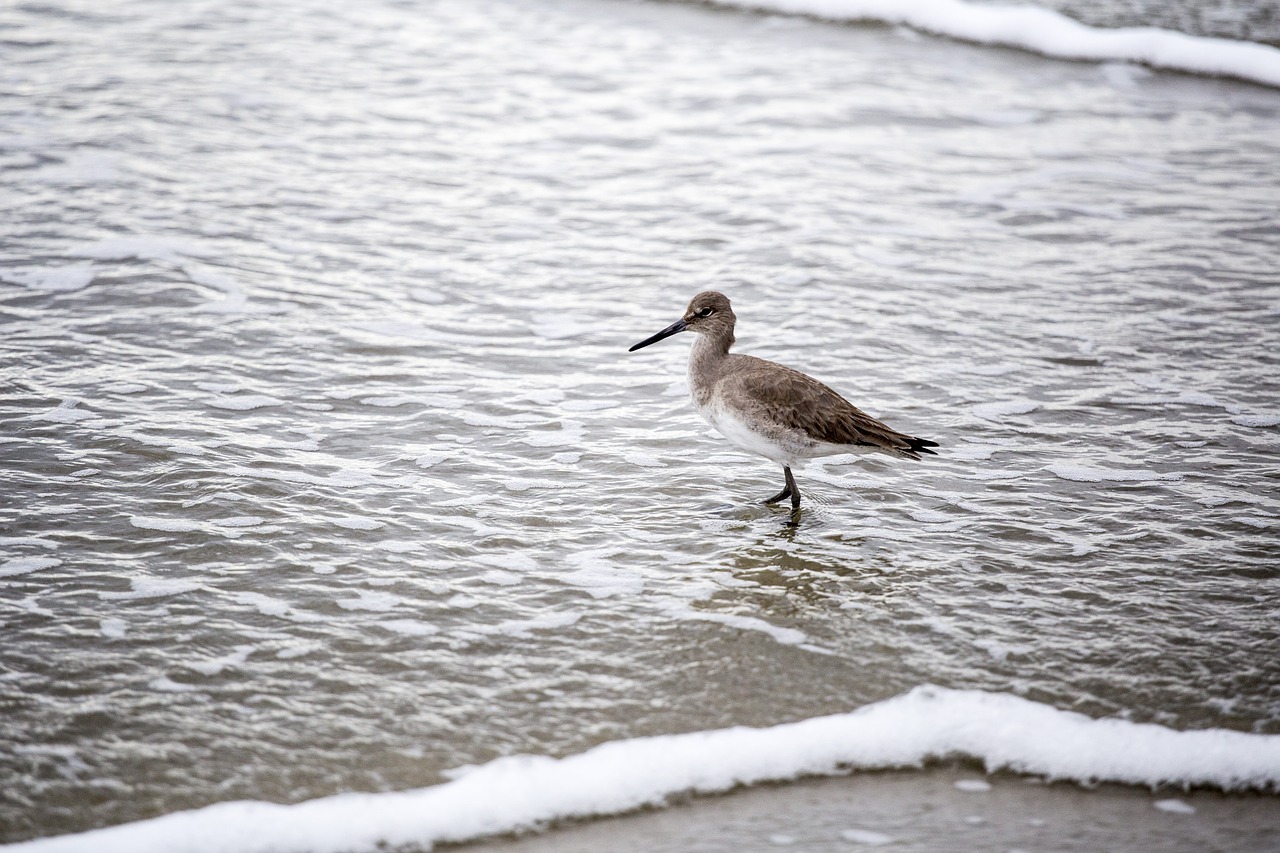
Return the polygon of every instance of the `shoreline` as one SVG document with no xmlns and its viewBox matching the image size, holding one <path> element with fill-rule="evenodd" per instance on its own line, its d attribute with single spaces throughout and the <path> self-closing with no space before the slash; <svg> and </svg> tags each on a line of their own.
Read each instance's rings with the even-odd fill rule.
<svg viewBox="0 0 1280 853">
<path fill-rule="evenodd" d="M 610 818 L 557 822 L 541 832 L 436 846 L 438 850 L 478 853 L 580 853 L 611 850 L 664 852 L 786 850 L 820 853 L 878 847 L 899 851 L 960 849 L 1014 851 L 1223 851 L 1227 853 L 1272 853 L 1280 836 L 1280 796 L 1258 793 L 1225 793 L 1207 788 L 1187 791 L 1167 786 L 1156 790 L 1108 783 L 1089 787 L 1008 773 L 985 775 L 973 765 L 946 764 L 921 770 L 876 771 L 743 788 L 723 795 L 680 797 L 667 806 Z"/>
</svg>

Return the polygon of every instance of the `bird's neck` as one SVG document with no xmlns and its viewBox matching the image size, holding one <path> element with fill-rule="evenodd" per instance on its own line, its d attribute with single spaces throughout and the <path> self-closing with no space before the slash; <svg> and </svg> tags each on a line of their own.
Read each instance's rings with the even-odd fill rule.
<svg viewBox="0 0 1280 853">
<path fill-rule="evenodd" d="M 716 378 L 728 356 L 728 352 L 734 341 L 733 333 L 729 331 L 725 336 L 697 335 L 690 351 L 689 368 L 689 385 L 696 402 L 701 405 L 709 397 Z"/>
</svg>

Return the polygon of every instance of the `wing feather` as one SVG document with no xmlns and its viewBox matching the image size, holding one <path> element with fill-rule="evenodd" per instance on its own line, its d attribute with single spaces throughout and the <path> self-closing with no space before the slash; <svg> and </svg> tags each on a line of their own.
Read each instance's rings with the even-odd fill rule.
<svg viewBox="0 0 1280 853">
<path fill-rule="evenodd" d="M 899 432 L 859 409 L 828 386 L 807 375 L 781 365 L 748 356 L 738 356 L 732 370 L 720 380 L 725 390 L 739 399 L 750 399 L 758 412 L 771 422 L 800 431 L 813 441 L 830 444 L 867 447 L 901 457 L 920 459 L 918 453 L 934 453 L 927 448 L 937 444 Z"/>
</svg>

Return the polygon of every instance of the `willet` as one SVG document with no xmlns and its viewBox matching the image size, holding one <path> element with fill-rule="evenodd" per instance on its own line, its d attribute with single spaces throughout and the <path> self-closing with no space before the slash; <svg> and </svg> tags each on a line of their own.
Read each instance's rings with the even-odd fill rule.
<svg viewBox="0 0 1280 853">
<path fill-rule="evenodd" d="M 695 296 L 680 320 L 628 349 L 632 352 L 678 333 L 690 330 L 698 335 L 691 349 L 688 370 L 690 393 L 700 414 L 718 431 L 738 447 L 782 464 L 786 481 L 783 490 L 764 502 L 771 505 L 789 497 L 794 510 L 799 508 L 800 495 L 791 467 L 811 458 L 853 452 L 881 452 L 900 457 L 919 460 L 921 453 L 933 455 L 938 443 L 899 432 L 858 409 L 831 388 L 806 374 L 767 360 L 729 352 L 734 342 L 735 315 L 728 298 L 719 292 L 705 291 Z"/>
</svg>

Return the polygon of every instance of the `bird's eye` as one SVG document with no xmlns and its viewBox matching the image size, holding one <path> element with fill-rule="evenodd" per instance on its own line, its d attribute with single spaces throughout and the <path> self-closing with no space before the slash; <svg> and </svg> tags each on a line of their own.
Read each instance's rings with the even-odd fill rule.
<svg viewBox="0 0 1280 853">
<path fill-rule="evenodd" d="M 714 309 L 710 307 L 705 307 L 696 313 L 696 316 L 703 318 L 709 317 L 714 313 Z"/>
</svg>

